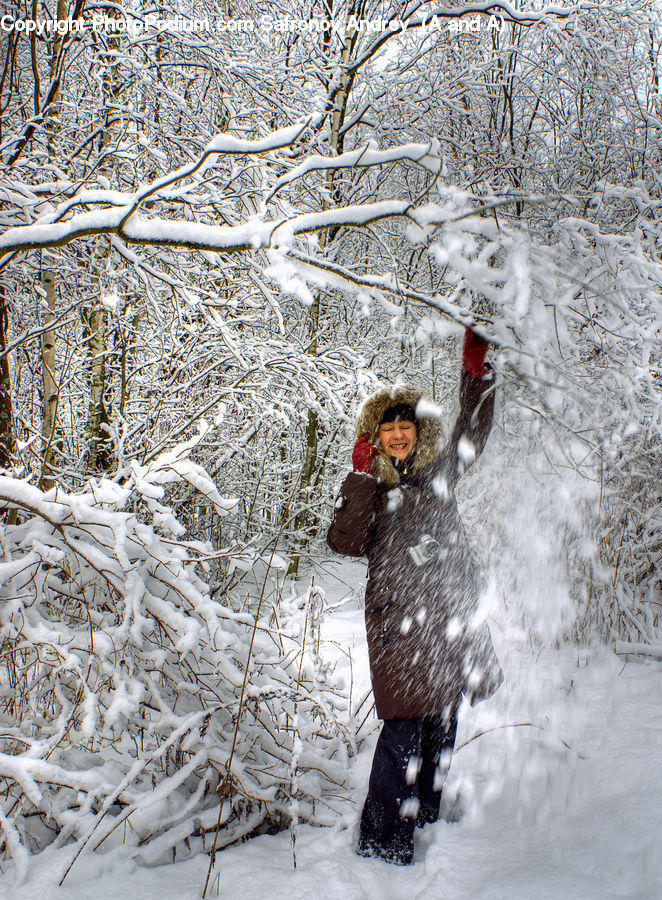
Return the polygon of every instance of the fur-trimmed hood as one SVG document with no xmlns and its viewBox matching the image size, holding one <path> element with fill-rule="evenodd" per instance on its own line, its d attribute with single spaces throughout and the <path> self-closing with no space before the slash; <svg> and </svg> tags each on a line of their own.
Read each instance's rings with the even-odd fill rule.
<svg viewBox="0 0 662 900">
<path fill-rule="evenodd" d="M 443 427 L 435 405 L 422 390 L 409 385 L 397 385 L 381 389 L 366 399 L 359 410 L 356 428 L 356 440 L 368 431 L 372 443 L 377 444 L 377 431 L 383 415 L 389 407 L 402 403 L 409 404 L 416 412 L 418 423 L 415 460 L 412 468 L 412 472 L 418 472 L 431 463 L 440 454 L 443 444 Z M 400 481 L 399 475 L 390 458 L 385 453 L 380 453 L 373 462 L 373 474 L 382 482 L 391 487 L 397 486 Z"/>
</svg>

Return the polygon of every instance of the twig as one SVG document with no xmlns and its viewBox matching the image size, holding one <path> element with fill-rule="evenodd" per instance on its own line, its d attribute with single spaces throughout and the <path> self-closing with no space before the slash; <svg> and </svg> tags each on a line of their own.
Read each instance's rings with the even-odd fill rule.
<svg viewBox="0 0 662 900">
<path fill-rule="evenodd" d="M 247 655 L 239 704 L 230 754 L 226 766 L 226 774 L 220 787 L 220 806 L 213 844 L 210 854 L 210 861 L 202 896 L 205 900 L 216 861 L 216 854 L 221 826 L 227 789 L 230 785 L 232 780 L 231 771 L 244 704 L 245 695 L 256 633 L 262 605 L 266 589 L 267 580 L 280 538 L 287 522 L 286 516 L 296 492 L 302 473 L 300 472 L 287 503 L 283 517 L 283 523 L 274 541 L 268 565 L 265 574 L 254 620 L 250 643 Z"/>
</svg>

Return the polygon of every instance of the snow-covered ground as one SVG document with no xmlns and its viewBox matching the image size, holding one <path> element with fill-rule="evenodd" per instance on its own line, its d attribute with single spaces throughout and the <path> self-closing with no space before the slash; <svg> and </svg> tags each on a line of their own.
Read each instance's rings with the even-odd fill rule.
<svg viewBox="0 0 662 900">
<path fill-rule="evenodd" d="M 662 895 L 662 855 L 658 849 L 662 814 L 662 664 L 625 663 L 606 650 L 567 648 L 535 655 L 513 647 L 496 628 L 495 638 L 507 679 L 495 698 L 463 713 L 456 752 L 446 789 L 447 797 L 460 796 L 465 810 L 460 822 L 429 825 L 417 837 L 415 864 L 405 869 L 354 855 L 353 845 L 378 725 L 370 716 L 360 733 L 366 736 L 354 766 L 354 803 L 339 805 L 337 826 L 328 829 L 298 826 L 295 870 L 290 832 L 261 837 L 229 848 L 219 856 L 217 867 L 221 896 L 230 900 L 333 900 L 444 898 L 448 900 L 586 900 L 658 900 Z M 26 883 L 17 888 L 10 868 L 0 878 L 0 900 L 107 900 L 137 898 L 141 900 L 199 900 L 209 861 L 204 857 L 147 870 L 125 860 L 119 848 L 107 854 L 81 858 L 62 888 L 57 886 L 70 853 L 46 851 L 32 861 Z M 324 577 L 330 611 L 322 626 L 322 652 L 342 666 L 355 709 L 369 687 L 365 640 L 358 600 L 363 584 L 363 565 L 351 562 L 338 567 L 331 562 Z"/>
</svg>

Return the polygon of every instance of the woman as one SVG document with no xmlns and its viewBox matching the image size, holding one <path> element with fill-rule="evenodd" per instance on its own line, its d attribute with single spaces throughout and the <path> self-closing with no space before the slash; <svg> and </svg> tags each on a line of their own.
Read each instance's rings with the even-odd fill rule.
<svg viewBox="0 0 662 900">
<path fill-rule="evenodd" d="M 440 813 L 441 769 L 448 761 L 454 745 L 459 703 L 464 692 L 474 701 L 490 695 L 502 680 L 486 626 L 475 622 L 479 591 L 475 568 L 456 505 L 455 488 L 460 475 L 482 451 L 491 428 L 494 403 L 492 372 L 485 360 L 488 343 L 467 328 L 460 385 L 460 413 L 449 441 L 444 446 L 436 407 L 425 399 L 422 391 L 402 385 L 380 391 L 368 399 L 359 412 L 353 467 L 342 486 L 327 539 L 332 550 L 349 556 L 368 556 L 369 570 L 364 604 L 372 684 L 377 714 L 384 721 L 375 752 L 367 797 L 362 814 L 357 852 L 401 864 L 412 862 L 414 826 L 436 821 Z"/>
</svg>

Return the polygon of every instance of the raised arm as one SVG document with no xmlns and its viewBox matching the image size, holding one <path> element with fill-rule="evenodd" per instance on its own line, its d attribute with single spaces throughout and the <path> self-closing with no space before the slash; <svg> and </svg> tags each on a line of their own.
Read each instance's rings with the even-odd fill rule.
<svg viewBox="0 0 662 900">
<path fill-rule="evenodd" d="M 463 365 L 460 380 L 460 411 L 451 435 L 442 456 L 442 467 L 447 478 L 453 484 L 482 452 L 491 429 L 494 409 L 494 383 L 491 367 L 484 361 L 489 343 L 467 328 L 463 350 Z"/>
</svg>

